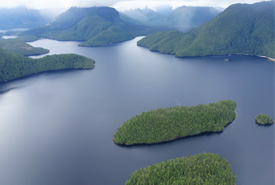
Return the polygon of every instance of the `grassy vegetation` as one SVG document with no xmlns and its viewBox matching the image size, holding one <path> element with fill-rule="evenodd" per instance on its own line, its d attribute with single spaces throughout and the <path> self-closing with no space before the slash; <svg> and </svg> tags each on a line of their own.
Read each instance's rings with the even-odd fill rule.
<svg viewBox="0 0 275 185">
<path fill-rule="evenodd" d="M 174 159 L 162 162 L 139 170 L 135 172 L 131 175 L 129 179 L 126 183 L 126 185 L 190 185 L 235 185 L 235 177 L 228 162 L 224 159 L 218 155 L 209 153 L 204 153 L 191 156 Z"/>
<path fill-rule="evenodd" d="M 18 54 L 1 49 L 0 50 L 0 82 L 6 81 L 22 77 L 41 72 L 57 70 L 66 69 L 89 69 L 94 68 L 94 60 L 79 55 L 73 54 L 53 55 L 44 57 L 40 59 L 36 59 L 28 58 Z"/>
<path fill-rule="evenodd" d="M 214 55 L 239 54 L 244 54 L 268 56 L 268 57 L 275 58 L 274 37 L 274 1 L 270 1 L 268 2 L 255 3 L 251 5 L 247 4 L 238 4 L 230 6 L 223 12 L 213 19 L 201 26 L 187 33 L 175 32 L 165 32 L 149 35 L 138 42 L 138 46 L 146 47 L 154 51 L 158 51 L 162 53 L 167 53 L 174 54 L 178 57 L 203 56 Z"/>
<path fill-rule="evenodd" d="M 256 117 L 256 123 L 263 125 L 267 125 L 274 124 L 274 120 L 268 115 L 264 114 L 258 114 Z"/>
<path fill-rule="evenodd" d="M 14 39 L 4 39 L 0 38 L 0 48 L 11 51 L 16 53 L 21 54 L 25 56 L 39 55 L 48 53 L 49 51 L 49 50 L 42 48 L 38 47 L 34 47 L 28 44 L 21 40 L 16 38 Z"/>
<path fill-rule="evenodd" d="M 173 140 L 177 138 L 188 136 L 197 135 L 201 133 L 210 132 L 219 132 L 223 131 L 224 127 L 228 124 L 234 120 L 236 115 L 234 111 L 236 106 L 236 102 L 229 100 L 224 100 L 216 103 L 212 103 L 203 105 L 203 104 L 191 107 L 174 107 L 154 110 L 142 113 L 126 121 L 123 125 L 119 127 L 114 135 L 113 140 L 116 144 L 123 144 L 127 145 L 140 144 L 149 144 L 156 143 Z"/>
</svg>

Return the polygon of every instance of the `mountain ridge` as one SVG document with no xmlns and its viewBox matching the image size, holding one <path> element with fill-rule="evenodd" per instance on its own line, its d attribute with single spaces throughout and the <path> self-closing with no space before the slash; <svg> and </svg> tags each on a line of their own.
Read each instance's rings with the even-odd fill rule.
<svg viewBox="0 0 275 185">
<path fill-rule="evenodd" d="M 230 6 L 223 12 L 213 19 L 199 27 L 194 29 L 187 33 L 177 32 L 165 32 L 152 34 L 144 38 L 138 42 L 138 45 L 148 48 L 153 51 L 158 51 L 162 53 L 167 53 L 176 55 L 178 57 L 188 57 L 201 56 L 216 55 L 239 54 L 244 54 L 264 56 L 275 58 L 274 49 L 274 1 L 269 1 L 252 4 L 235 4 Z"/>
</svg>

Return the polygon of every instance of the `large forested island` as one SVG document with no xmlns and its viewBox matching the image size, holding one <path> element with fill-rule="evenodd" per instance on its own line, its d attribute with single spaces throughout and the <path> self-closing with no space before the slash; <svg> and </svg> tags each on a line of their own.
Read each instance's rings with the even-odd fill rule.
<svg viewBox="0 0 275 185">
<path fill-rule="evenodd" d="M 67 69 L 89 69 L 94 68 L 94 60 L 78 55 L 74 54 L 70 54 L 54 55 L 48 56 L 38 59 L 34 59 L 26 57 L 22 55 L 11 52 L 0 48 L 0 82 L 6 81 L 18 78 L 27 76 L 33 74 L 48 71 Z"/>
<path fill-rule="evenodd" d="M 261 125 L 269 125 L 274 124 L 274 120 L 268 115 L 266 114 L 258 114 L 256 117 L 256 123 L 260 124 Z"/>
<path fill-rule="evenodd" d="M 116 144 L 126 145 L 143 144 L 150 144 L 163 142 L 173 140 L 182 137 L 198 135 L 198 134 L 212 132 L 219 132 L 223 131 L 224 127 L 230 123 L 235 119 L 236 113 L 234 112 L 236 105 L 235 101 L 228 100 L 224 100 L 216 103 L 204 104 L 199 105 L 191 107 L 187 107 L 179 106 L 181 107 L 162 108 L 142 113 L 126 121 L 123 125 L 119 127 L 114 135 L 113 140 Z"/>
<path fill-rule="evenodd" d="M 166 185 L 168 184 L 175 185 L 235 185 L 235 177 L 228 162 L 217 154 L 205 153 L 191 156 L 174 159 L 162 162 L 139 170 L 133 173 L 130 178 L 126 183 L 126 185 Z"/>
<path fill-rule="evenodd" d="M 275 58 L 274 45 L 274 1 L 268 1 L 252 4 L 238 4 L 232 5 L 216 17 L 203 25 L 194 29 L 187 33 L 177 32 L 179 31 L 162 32 L 156 33 L 148 36 L 139 41 L 137 45 L 148 48 L 153 51 L 157 51 L 164 53 L 174 54 L 178 57 L 207 56 L 212 55 L 243 54 L 266 56 L 271 58 Z"/>
</svg>

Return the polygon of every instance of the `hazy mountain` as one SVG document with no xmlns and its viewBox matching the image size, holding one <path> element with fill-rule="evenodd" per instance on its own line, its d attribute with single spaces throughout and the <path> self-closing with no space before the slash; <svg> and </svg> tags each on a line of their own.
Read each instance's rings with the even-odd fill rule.
<svg viewBox="0 0 275 185">
<path fill-rule="evenodd" d="M 173 10 L 172 14 L 165 18 L 161 23 L 161 25 L 163 25 L 174 28 L 177 30 L 185 32 L 190 30 L 193 28 L 197 27 L 210 20 L 217 16 L 220 12 L 214 8 L 210 7 L 193 7 L 183 6 Z"/>
<path fill-rule="evenodd" d="M 137 20 L 141 24 L 152 26 L 158 26 L 167 27 L 173 30 L 183 31 L 185 32 L 195 27 L 197 27 L 210 20 L 219 14 L 220 11 L 214 8 L 210 7 L 190 7 L 186 6 L 180 7 L 174 10 L 168 6 L 159 6 L 154 10 L 146 8 L 144 9 L 139 9 L 129 10 L 122 12 L 124 14 L 133 19 Z"/>
<path fill-rule="evenodd" d="M 42 14 L 39 10 L 29 9 L 25 7 L 21 6 L 22 7 L 12 8 L 0 8 L 0 29 L 4 29 L 23 28 L 32 28 L 44 25 L 51 20 L 50 19 L 50 18 L 44 14 Z"/>
<path fill-rule="evenodd" d="M 127 22 L 121 19 L 119 13 L 115 9 L 108 7 L 78 8 L 74 7 L 57 17 L 55 21 L 48 25 L 47 26 L 30 30 L 23 33 L 25 35 L 34 35 L 47 38 L 64 41 L 69 40 L 80 41 L 84 41 L 80 46 L 102 46 L 125 41 L 133 38 L 139 35 L 145 35 L 148 31 L 152 33 L 152 29 L 142 26 Z"/>
<path fill-rule="evenodd" d="M 187 33 L 177 32 L 167 32 L 157 33 L 150 35 L 138 42 L 139 46 L 147 47 L 151 50 L 158 51 L 164 53 L 169 53 L 174 54 L 179 57 L 192 56 L 222 55 L 229 54 L 239 54 L 262 55 L 272 57 L 274 58 L 274 1 L 269 1 L 267 2 L 263 2 L 252 4 L 238 4 L 232 5 L 216 17 L 203 25 Z"/>
</svg>

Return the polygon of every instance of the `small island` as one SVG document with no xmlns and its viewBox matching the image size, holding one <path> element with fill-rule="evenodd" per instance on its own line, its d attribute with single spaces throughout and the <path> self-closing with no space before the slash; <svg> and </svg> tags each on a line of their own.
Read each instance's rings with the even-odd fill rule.
<svg viewBox="0 0 275 185">
<path fill-rule="evenodd" d="M 126 121 L 123 125 L 119 127 L 114 135 L 113 140 L 116 144 L 123 145 L 150 144 L 159 143 L 174 140 L 178 138 L 198 135 L 204 133 L 210 133 L 219 132 L 223 131 L 224 127 L 226 126 L 234 120 L 236 116 L 235 110 L 236 104 L 234 101 L 228 100 L 224 100 L 215 103 L 203 104 L 191 107 L 182 107 L 184 106 L 166 108 L 162 108 L 142 113 Z"/>
<path fill-rule="evenodd" d="M 256 116 L 256 120 L 255 120 L 257 124 L 262 125 L 270 125 L 274 124 L 274 121 L 269 115 L 265 114 L 259 114 Z"/>
<path fill-rule="evenodd" d="M 0 48 L 0 82 L 8 81 L 19 78 L 38 73 L 42 72 L 58 70 L 71 69 L 90 69 L 94 68 L 95 61 L 89 58 L 82 56 L 74 54 L 68 54 L 54 55 L 46 56 L 42 58 L 36 59 L 29 58 L 19 54 L 5 50 Z"/>
<path fill-rule="evenodd" d="M 235 185 L 235 177 L 228 162 L 220 156 L 216 154 L 208 153 L 204 153 L 200 154 L 194 155 L 188 157 L 184 157 L 161 162 L 157 164 L 146 167 L 134 172 L 126 183 L 126 185 L 135 185 L 156 184 L 160 185 L 173 184 L 193 184 L 216 185 Z"/>
</svg>

